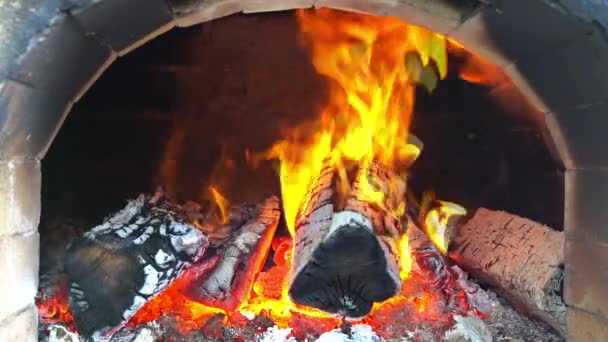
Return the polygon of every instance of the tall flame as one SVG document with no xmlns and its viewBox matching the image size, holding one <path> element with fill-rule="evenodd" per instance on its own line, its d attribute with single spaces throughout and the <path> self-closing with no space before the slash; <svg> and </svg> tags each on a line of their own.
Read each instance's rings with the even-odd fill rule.
<svg viewBox="0 0 608 342">
<path fill-rule="evenodd" d="M 325 9 L 298 11 L 298 18 L 304 41 L 310 46 L 313 63 L 318 73 L 330 81 L 328 101 L 317 122 L 310 127 L 300 127 L 292 131 L 286 139 L 277 143 L 266 153 L 266 157 L 281 160 L 280 173 L 284 209 L 289 230 L 293 236 L 297 210 L 306 193 L 306 187 L 312 178 L 318 176 L 325 160 L 330 160 L 340 171 L 346 161 L 354 161 L 365 167 L 374 159 L 395 170 L 402 170 L 417 157 L 420 151 L 415 145 L 408 143 L 408 135 L 414 103 L 415 84 L 420 70 L 407 69 L 406 55 L 414 53 L 424 67 L 434 66 L 441 79 L 447 74 L 446 47 L 444 37 L 422 28 L 406 24 L 398 19 L 387 17 L 368 16 Z M 370 193 L 370 201 L 379 202 L 381 194 Z M 347 187 L 343 179 L 338 188 L 344 191 Z M 338 172 L 344 178 L 345 172 Z"/>
</svg>

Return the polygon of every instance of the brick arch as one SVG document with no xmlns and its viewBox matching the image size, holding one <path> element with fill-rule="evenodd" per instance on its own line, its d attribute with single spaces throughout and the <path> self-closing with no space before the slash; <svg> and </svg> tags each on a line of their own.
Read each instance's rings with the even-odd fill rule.
<svg viewBox="0 0 608 342">
<path fill-rule="evenodd" d="M 488 6 L 473 0 L 462 6 L 452 5 L 463 1 L 447 0 L 78 0 L 30 0 L 20 8 L 0 8 L 0 74 L 0 270 L 4 278 L 0 285 L 0 336 L 13 340 L 36 340 L 37 321 L 34 300 L 38 277 L 38 237 L 37 228 L 40 212 L 40 162 L 70 109 L 114 60 L 175 26 L 187 26 L 239 12 L 260 12 L 315 7 L 329 7 L 378 15 L 390 15 L 447 35 L 503 69 L 547 124 L 557 151 L 566 169 L 565 231 L 568 239 L 566 251 L 566 300 L 570 307 L 568 314 L 569 337 L 575 340 L 608 340 L 608 301 L 603 280 L 608 278 L 608 272 L 603 265 L 608 255 L 608 216 L 604 207 L 608 200 L 608 153 L 604 150 L 608 143 L 608 46 L 605 27 L 599 22 L 569 12 L 568 7 L 557 7 L 551 0 L 511 0 Z M 569 2 L 585 4 L 583 0 Z"/>
</svg>

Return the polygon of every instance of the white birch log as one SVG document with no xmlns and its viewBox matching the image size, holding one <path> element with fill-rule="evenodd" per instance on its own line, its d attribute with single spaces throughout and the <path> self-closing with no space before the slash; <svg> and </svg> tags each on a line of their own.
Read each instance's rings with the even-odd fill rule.
<svg viewBox="0 0 608 342">
<path fill-rule="evenodd" d="M 458 228 L 452 240 L 449 254 L 451 258 L 465 270 L 484 283 L 489 285 L 517 306 L 523 306 L 532 314 L 548 323 L 561 333 L 565 332 L 565 317 L 566 309 L 562 296 L 562 288 L 565 238 L 563 232 L 559 232 L 539 223 L 507 213 L 480 208 L 471 219 Z"/>
<path fill-rule="evenodd" d="M 257 206 L 253 218 L 243 225 L 243 227 L 236 231 L 221 252 L 222 254 L 217 265 L 206 279 L 192 291 L 192 295 L 203 303 L 228 310 L 234 310 L 245 300 L 252 287 L 255 276 L 260 270 L 266 258 L 280 218 L 280 200 L 276 197 L 271 197 Z"/>
<path fill-rule="evenodd" d="M 311 182 L 307 196 L 301 205 L 297 217 L 292 271 L 290 275 L 289 292 L 291 299 L 297 303 L 351 318 L 360 318 L 369 313 L 374 302 L 381 302 L 399 293 L 400 287 L 397 238 L 403 230 L 400 223 L 400 217 L 395 216 L 394 204 L 390 200 L 396 197 L 403 198 L 404 186 L 405 182 L 397 176 L 385 170 L 377 163 L 364 170 L 360 168 L 359 173 L 352 185 L 344 208 L 338 208 L 339 196 L 335 186 L 337 173 L 330 165 L 326 166 L 317 178 Z M 373 191 L 381 193 L 384 197 L 382 203 L 372 203 L 363 191 L 360 182 L 363 176 L 360 172 L 365 172 Z"/>
</svg>

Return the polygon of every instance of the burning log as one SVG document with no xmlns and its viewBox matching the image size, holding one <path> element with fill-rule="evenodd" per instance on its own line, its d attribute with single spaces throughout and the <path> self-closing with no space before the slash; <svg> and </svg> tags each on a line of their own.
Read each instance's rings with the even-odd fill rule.
<svg viewBox="0 0 608 342">
<path fill-rule="evenodd" d="M 199 230 L 189 223 L 182 208 L 169 200 L 159 191 L 152 197 L 142 195 L 115 214 L 71 244 L 64 259 L 64 269 L 68 276 L 69 302 L 79 333 L 84 336 L 94 336 L 98 339 L 108 338 L 136 313 L 147 301 L 161 292 L 174 280 L 181 275 L 185 268 L 202 257 L 208 245 L 207 237 Z"/>
<path fill-rule="evenodd" d="M 289 294 L 293 302 L 353 318 L 361 317 L 369 313 L 374 302 L 381 302 L 398 293 L 401 285 L 399 273 L 397 242 L 398 237 L 403 231 L 400 221 L 393 211 L 395 198 L 402 198 L 405 191 L 405 182 L 396 175 L 384 169 L 377 163 L 373 163 L 367 167 L 360 168 L 343 210 L 338 212 L 337 172 L 335 168 L 327 166 L 322 170 L 318 178 L 311 183 L 305 200 L 300 206 L 295 225 L 295 243 L 292 270 L 289 281 Z M 370 192 L 383 197 L 381 201 L 370 201 Z"/>
<path fill-rule="evenodd" d="M 408 219 L 407 224 L 408 247 L 413 257 L 415 271 L 423 275 L 425 279 L 438 288 L 443 288 L 448 281 L 450 276 L 445 259 L 429 239 L 425 233 L 416 225 L 412 219 Z"/>
<path fill-rule="evenodd" d="M 464 224 L 455 232 L 449 254 L 453 260 L 481 281 L 495 288 L 498 292 L 517 305 L 525 307 L 532 314 L 546 322 L 563 334 L 565 327 L 565 314 L 566 310 L 562 295 L 564 251 L 564 234 L 536 222 L 507 213 L 480 208 L 470 220 Z"/>
<path fill-rule="evenodd" d="M 280 203 L 278 197 L 272 197 L 259 204 L 252 219 L 247 222 L 226 244 L 217 265 L 212 272 L 201 285 L 197 284 L 190 292 L 190 296 L 194 299 L 208 305 L 227 310 L 235 310 L 244 301 L 251 290 L 255 277 L 262 267 L 268 252 L 280 218 Z"/>
</svg>

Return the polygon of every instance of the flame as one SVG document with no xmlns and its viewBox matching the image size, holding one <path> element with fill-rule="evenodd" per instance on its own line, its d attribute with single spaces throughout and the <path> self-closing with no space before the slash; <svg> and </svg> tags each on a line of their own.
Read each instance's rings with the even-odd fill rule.
<svg viewBox="0 0 608 342">
<path fill-rule="evenodd" d="M 424 230 L 431 241 L 441 253 L 445 255 L 447 253 L 449 240 L 448 238 L 449 230 L 448 232 L 449 220 L 454 216 L 463 216 L 467 214 L 466 209 L 459 205 L 451 202 L 436 200 L 435 201 L 433 193 L 425 193 L 423 196 L 423 202 L 422 207 L 427 208 L 432 205 L 435 206 L 429 209 L 423 209 L 424 215 Z"/>
<path fill-rule="evenodd" d="M 332 315 L 313 308 L 298 305 L 292 302 L 288 295 L 287 276 L 290 270 L 293 245 L 291 238 L 284 237 L 275 239 L 273 246 L 275 253 L 273 260 L 276 264 L 266 272 L 261 272 L 254 284 L 252 293 L 248 299 L 238 310 L 246 316 L 255 316 L 264 314 L 272 318 L 275 323 L 281 327 L 287 327 L 294 314 L 301 314 L 313 318 L 333 322 L 337 325 L 339 320 Z"/>
<path fill-rule="evenodd" d="M 405 166 L 415 160 L 420 152 L 416 145 L 408 143 L 409 129 L 414 103 L 417 70 L 408 70 L 405 56 L 414 53 L 420 60 L 422 66 L 434 66 L 442 79 L 447 75 L 446 42 L 444 37 L 422 28 L 407 24 L 395 18 L 363 15 L 326 9 L 297 11 L 302 36 L 312 51 L 312 61 L 318 73 L 330 81 L 329 97 L 326 105 L 315 123 L 293 129 L 284 140 L 278 142 L 265 153 L 266 159 L 280 159 L 280 179 L 282 188 L 283 206 L 289 231 L 293 237 L 298 208 L 305 196 L 309 182 L 320 173 L 325 161 L 329 160 L 338 171 L 340 192 L 348 190 L 345 179 L 345 162 L 353 161 L 366 168 L 374 159 L 393 169 Z M 382 193 L 364 190 L 371 202 L 378 203 L 382 201 Z M 366 188 L 368 183 L 364 180 L 360 183 Z"/>
<path fill-rule="evenodd" d="M 444 37 L 425 29 L 404 23 L 394 18 L 372 16 L 321 9 L 297 11 L 302 35 L 311 49 L 313 63 L 318 73 L 331 81 L 326 105 L 316 120 L 287 132 L 286 136 L 263 154 L 263 158 L 280 160 L 279 172 L 284 213 L 290 237 L 275 237 L 272 244 L 274 265 L 258 274 L 248 297 L 232 312 L 191 300 L 187 294 L 188 288 L 215 267 L 219 254 L 188 269 L 163 292 L 146 303 L 127 324 L 135 326 L 155 320 L 166 314 L 174 318 L 181 332 L 199 330 L 212 318 L 220 320 L 214 322 L 228 325 L 237 324 L 245 317 L 267 315 L 280 327 L 308 324 L 326 329 L 340 325 L 340 319 L 315 309 L 297 305 L 289 299 L 287 281 L 291 266 L 296 217 L 299 206 L 305 200 L 308 185 L 329 162 L 338 175 L 338 188 L 344 196 L 349 190 L 350 183 L 347 179 L 349 165 L 359 165 L 356 184 L 360 199 L 379 205 L 398 218 L 406 213 L 404 196 L 392 196 L 405 193 L 405 183 L 387 184 L 392 189 L 378 189 L 369 171 L 377 161 L 399 175 L 405 175 L 407 168 L 420 155 L 420 148 L 409 140 L 409 129 L 414 106 L 414 92 L 422 70 L 412 68 L 411 55 L 417 56 L 419 66 L 435 68 L 440 79 L 447 75 L 446 42 Z M 443 310 L 444 292 L 436 287 L 430 287 L 421 274 L 412 273 L 413 257 L 406 234 L 399 239 L 401 277 L 404 281 L 400 294 L 382 303 L 375 303 L 371 314 L 364 320 L 377 328 L 395 325 L 397 315 L 406 313 L 411 316 L 396 325 L 436 322 L 443 325 L 450 313 Z M 465 214 L 464 209 L 452 203 L 438 201 L 439 206 L 426 211 L 425 229 L 433 234 L 433 241 L 438 245 L 446 231 L 448 217 Z M 228 201 L 214 184 L 207 188 L 221 214 L 223 224 L 228 222 Z M 167 148 L 167 153 L 174 153 L 183 137 L 177 134 Z M 163 176 L 171 178 L 175 171 L 170 164 L 165 164 L 162 171 Z"/>
<path fill-rule="evenodd" d="M 213 200 L 220 212 L 221 220 L 221 224 L 227 224 L 229 221 L 228 209 L 229 207 L 229 202 L 225 196 L 214 186 L 210 185 L 208 188 Z"/>
</svg>

